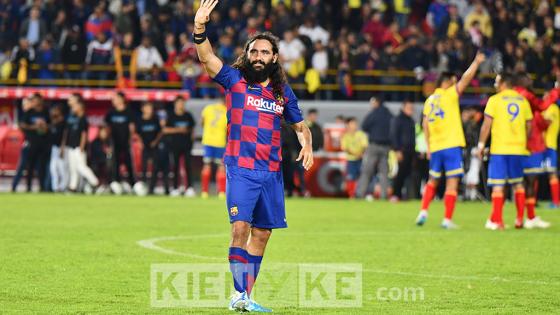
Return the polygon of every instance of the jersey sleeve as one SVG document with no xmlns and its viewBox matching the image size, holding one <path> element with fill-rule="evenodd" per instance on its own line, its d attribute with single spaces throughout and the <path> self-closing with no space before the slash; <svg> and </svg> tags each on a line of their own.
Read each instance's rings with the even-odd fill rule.
<svg viewBox="0 0 560 315">
<path fill-rule="evenodd" d="M 487 116 L 494 118 L 495 112 L 494 98 L 492 96 L 488 101 L 485 108 L 484 113 Z"/>
<path fill-rule="evenodd" d="M 232 67 L 226 64 L 224 64 L 218 73 L 213 79 L 213 80 L 219 84 L 225 89 L 229 89 L 236 83 L 241 79 L 241 74 L 239 70 Z"/>
<path fill-rule="evenodd" d="M 302 113 L 298 106 L 298 101 L 292 89 L 287 85 L 286 85 L 284 89 L 284 95 L 287 101 L 284 107 L 283 114 L 286 121 L 290 124 L 295 124 L 303 121 Z"/>
</svg>

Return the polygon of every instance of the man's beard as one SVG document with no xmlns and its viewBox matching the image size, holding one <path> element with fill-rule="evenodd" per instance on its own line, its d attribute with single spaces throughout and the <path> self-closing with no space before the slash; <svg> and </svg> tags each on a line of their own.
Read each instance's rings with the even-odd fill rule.
<svg viewBox="0 0 560 315">
<path fill-rule="evenodd" d="M 244 66 L 242 70 L 243 75 L 246 80 L 250 84 L 262 83 L 268 79 L 275 69 L 276 64 L 272 63 L 265 64 L 264 62 L 256 61 L 252 63 L 247 59 L 244 63 Z M 257 64 L 260 64 L 264 66 L 262 69 L 258 70 L 253 67 Z"/>
</svg>

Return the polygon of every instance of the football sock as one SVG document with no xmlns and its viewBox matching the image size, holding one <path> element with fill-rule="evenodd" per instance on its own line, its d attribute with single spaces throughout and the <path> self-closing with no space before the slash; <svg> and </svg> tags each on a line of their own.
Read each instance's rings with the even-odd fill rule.
<svg viewBox="0 0 560 315">
<path fill-rule="evenodd" d="M 517 221 L 522 221 L 524 216 L 525 200 L 526 202 L 525 190 L 522 188 L 516 190 L 514 196 L 517 212 Z"/>
<path fill-rule="evenodd" d="M 258 275 L 263 257 L 264 256 L 257 256 L 249 254 L 248 255 L 248 261 L 247 286 L 247 292 L 250 296 L 253 287 Z"/>
<path fill-rule="evenodd" d="M 347 191 L 348 195 L 350 198 L 354 198 L 355 196 L 356 187 L 357 183 L 355 180 L 347 180 L 346 183 Z"/>
<path fill-rule="evenodd" d="M 202 192 L 208 192 L 209 188 L 209 184 L 211 176 L 211 169 L 209 168 L 203 168 L 202 172 L 201 173 L 201 180 Z"/>
<path fill-rule="evenodd" d="M 229 253 L 228 258 L 230 265 L 230 270 L 232 274 L 235 290 L 238 292 L 244 292 L 246 287 L 247 287 L 245 282 L 247 271 L 248 258 L 248 254 L 246 250 L 241 248 L 235 247 L 229 247 Z"/>
<path fill-rule="evenodd" d="M 421 210 L 428 210 L 430 204 L 435 195 L 436 191 L 434 186 L 429 182 L 428 182 L 425 187 L 424 196 L 423 194 L 422 202 L 421 206 L 422 204 Z"/>
<path fill-rule="evenodd" d="M 455 191 L 446 191 L 445 194 L 444 198 L 445 210 L 445 218 L 451 220 L 453 215 L 454 210 L 457 198 L 457 192 Z"/>
<path fill-rule="evenodd" d="M 218 170 L 216 174 L 216 178 L 217 188 L 219 193 L 225 192 L 226 188 L 226 176 L 225 171 L 221 170 L 223 171 Z"/>
<path fill-rule="evenodd" d="M 527 206 L 527 215 L 528 219 L 532 220 L 536 215 L 535 216 L 535 211 L 536 199 L 534 198 L 527 198 L 526 204 Z"/>
<path fill-rule="evenodd" d="M 559 205 L 560 203 L 560 187 L 559 182 L 557 178 L 553 178 L 549 180 L 550 186 L 550 188 L 552 200 L 552 203 L 555 205 Z"/>
<path fill-rule="evenodd" d="M 504 198 L 503 193 L 499 192 L 494 192 L 496 193 L 492 193 L 492 213 L 490 219 L 492 222 L 497 223 L 503 223 L 502 216 L 504 202 Z"/>
</svg>

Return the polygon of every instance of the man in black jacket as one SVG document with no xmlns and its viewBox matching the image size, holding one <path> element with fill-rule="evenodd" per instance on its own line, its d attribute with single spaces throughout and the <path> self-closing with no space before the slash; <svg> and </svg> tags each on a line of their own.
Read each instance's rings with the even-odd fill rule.
<svg viewBox="0 0 560 315">
<path fill-rule="evenodd" d="M 391 126 L 391 137 L 392 149 L 396 152 L 398 163 L 398 172 L 393 183 L 393 196 L 390 201 L 397 201 L 402 199 L 402 190 L 405 180 L 411 175 L 413 159 L 415 152 L 415 123 L 413 119 L 414 111 L 414 104 L 410 101 L 404 101 L 400 114 L 393 119 Z"/>
<path fill-rule="evenodd" d="M 368 134 L 369 145 L 364 155 L 356 196 L 359 197 L 364 197 L 373 178 L 376 174 L 376 169 L 378 174 L 382 192 L 378 192 L 382 197 L 386 196 L 388 184 L 388 155 L 390 148 L 391 141 L 389 135 L 390 126 L 393 116 L 385 106 L 376 98 L 372 96 L 370 103 L 372 107 L 372 111 L 367 115 L 362 123 L 362 130 Z"/>
</svg>

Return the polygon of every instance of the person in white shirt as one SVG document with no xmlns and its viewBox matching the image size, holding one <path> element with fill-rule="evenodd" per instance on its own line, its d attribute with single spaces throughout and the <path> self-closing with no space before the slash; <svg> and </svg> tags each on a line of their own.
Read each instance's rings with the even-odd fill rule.
<svg viewBox="0 0 560 315">
<path fill-rule="evenodd" d="M 330 35 L 326 30 L 316 23 L 315 18 L 310 18 L 305 20 L 304 24 L 299 27 L 298 31 L 300 35 L 308 36 L 312 42 L 322 41 L 323 45 L 327 45 Z"/>
<path fill-rule="evenodd" d="M 304 44 L 297 38 L 292 30 L 288 30 L 284 32 L 283 38 L 285 38 L 279 42 L 279 57 L 283 67 L 285 71 L 289 71 L 289 70 L 292 65 L 292 63 L 304 56 L 305 48 Z"/>
<path fill-rule="evenodd" d="M 150 38 L 146 36 L 142 39 L 142 43 L 137 49 L 137 64 L 138 72 L 143 80 L 150 80 L 157 79 L 159 74 L 159 70 L 163 65 L 163 60 L 158 50 L 153 46 Z"/>
</svg>

